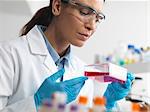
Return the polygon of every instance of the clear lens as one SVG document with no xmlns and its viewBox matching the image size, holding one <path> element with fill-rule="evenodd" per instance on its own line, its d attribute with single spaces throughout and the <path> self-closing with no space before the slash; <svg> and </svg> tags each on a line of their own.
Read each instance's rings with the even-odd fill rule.
<svg viewBox="0 0 150 112">
<path fill-rule="evenodd" d="M 97 24 L 98 21 L 99 23 L 103 20 L 105 19 L 105 15 L 102 13 L 97 12 L 97 11 L 92 8 L 81 3 L 77 2 L 73 0 L 62 0 L 62 2 L 69 4 L 73 6 L 78 9 L 80 16 L 82 16 L 84 22 L 87 21 L 89 21 L 89 17 L 90 18 L 96 17 L 94 18 Z"/>
</svg>

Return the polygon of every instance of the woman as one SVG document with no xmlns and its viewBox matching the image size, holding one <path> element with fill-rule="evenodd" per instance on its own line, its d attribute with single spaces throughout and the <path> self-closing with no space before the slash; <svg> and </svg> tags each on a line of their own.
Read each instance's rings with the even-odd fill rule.
<svg viewBox="0 0 150 112">
<path fill-rule="evenodd" d="M 82 95 L 87 96 L 89 100 L 88 105 L 91 106 L 93 97 L 93 81 L 83 76 L 83 68 L 85 64 L 79 59 L 71 53 L 71 45 L 79 47 L 83 46 L 86 40 L 88 40 L 94 32 L 98 23 L 100 23 L 105 17 L 101 12 L 103 6 L 104 0 L 51 0 L 50 5 L 39 10 L 35 15 L 23 28 L 21 33 L 21 37 L 6 43 L 1 43 L 0 48 L 0 110 L 9 112 L 33 112 L 37 111 L 43 100 L 49 98 L 54 92 L 58 91 L 62 91 L 66 93 L 68 98 L 66 103 L 70 103 L 77 100 L 78 96 Z M 128 93 L 131 86 L 131 82 L 133 78 L 131 74 L 128 74 L 127 80 L 125 84 L 115 83 L 109 84 L 106 91 L 104 95 L 107 100 L 106 108 L 110 109 L 115 106 L 117 100 L 124 98 Z"/>
</svg>

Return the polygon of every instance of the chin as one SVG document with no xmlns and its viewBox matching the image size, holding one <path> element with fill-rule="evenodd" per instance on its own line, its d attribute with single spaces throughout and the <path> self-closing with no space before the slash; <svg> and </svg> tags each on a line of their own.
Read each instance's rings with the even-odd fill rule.
<svg viewBox="0 0 150 112">
<path fill-rule="evenodd" d="M 71 44 L 77 47 L 82 47 L 84 44 L 84 42 L 80 42 L 76 43 L 73 43 Z"/>
</svg>

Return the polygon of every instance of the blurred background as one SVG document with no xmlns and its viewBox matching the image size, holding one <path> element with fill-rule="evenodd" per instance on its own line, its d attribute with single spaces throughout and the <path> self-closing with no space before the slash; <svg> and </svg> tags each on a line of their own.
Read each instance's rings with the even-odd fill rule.
<svg viewBox="0 0 150 112">
<path fill-rule="evenodd" d="M 97 54 L 102 55 L 106 55 L 110 53 L 115 49 L 121 44 L 133 44 L 139 47 L 146 46 L 150 45 L 150 31 L 149 33 L 150 27 L 150 1 L 148 0 L 106 0 L 105 6 L 103 11 L 106 16 L 106 20 L 102 23 L 99 26 L 96 32 L 92 37 L 85 45 L 82 49 L 78 48 L 73 48 L 75 49 L 75 53 L 81 58 L 88 63 L 93 63 L 94 59 L 94 56 Z M 38 9 L 49 4 L 49 0 L 0 0 L 0 41 L 14 38 L 18 36 L 20 30 L 31 18 Z"/>
<path fill-rule="evenodd" d="M 136 80 L 133 86 L 131 93 L 128 98 L 131 100 L 131 97 L 138 100 L 143 101 L 150 104 L 150 90 L 148 86 L 150 83 L 150 0 L 107 0 L 104 7 L 103 12 L 106 16 L 106 20 L 99 25 L 96 32 L 82 48 L 73 47 L 74 53 L 88 64 L 98 63 L 102 63 L 107 61 L 126 67 L 130 71 L 136 74 Z M 38 9 L 49 4 L 49 0 L 0 0 L 0 41 L 11 40 L 9 39 L 17 38 L 19 34 L 20 29 L 27 23 Z M 100 83 L 96 85 L 101 86 Z"/>
</svg>

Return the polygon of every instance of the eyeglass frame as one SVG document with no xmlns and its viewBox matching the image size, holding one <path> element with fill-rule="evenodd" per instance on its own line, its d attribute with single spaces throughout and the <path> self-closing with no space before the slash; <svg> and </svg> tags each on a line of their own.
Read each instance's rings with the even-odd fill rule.
<svg viewBox="0 0 150 112">
<path fill-rule="evenodd" d="M 90 16 L 93 15 L 93 14 L 96 15 L 96 19 L 98 19 L 98 21 L 95 22 L 97 22 L 100 23 L 102 20 L 105 20 L 105 15 L 102 12 L 98 12 L 94 9 L 93 8 L 82 3 L 79 3 L 79 2 L 75 2 L 75 0 L 61 0 L 61 2 L 66 3 L 66 4 L 70 4 L 70 5 L 77 6 L 77 7 L 81 7 L 85 9 L 88 9 L 90 13 L 90 14 L 86 14 L 86 16 Z M 80 11 L 79 9 L 78 9 Z M 80 12 L 81 13 L 81 12 Z M 82 14 L 81 15 L 82 15 Z"/>
</svg>

